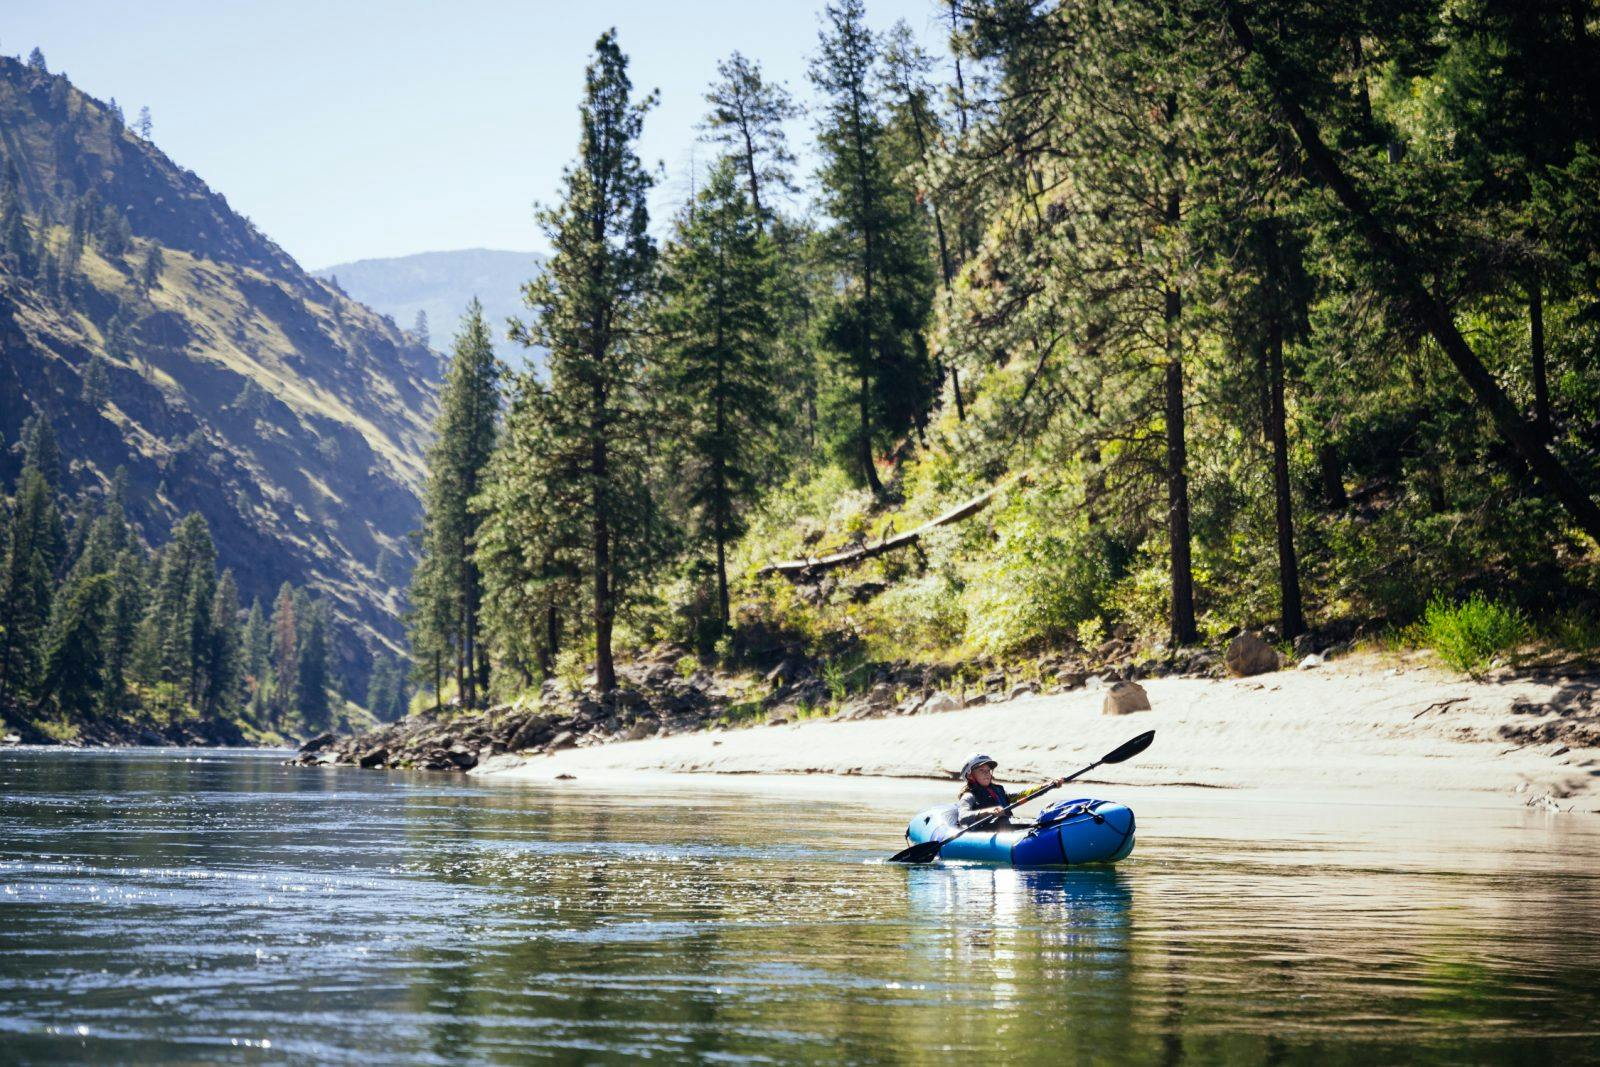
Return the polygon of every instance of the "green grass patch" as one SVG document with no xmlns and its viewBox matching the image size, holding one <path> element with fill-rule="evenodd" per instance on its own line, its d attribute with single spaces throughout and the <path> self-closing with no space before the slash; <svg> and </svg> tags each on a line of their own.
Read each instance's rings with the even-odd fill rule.
<svg viewBox="0 0 1600 1067">
<path fill-rule="evenodd" d="M 1531 628 L 1525 615 L 1514 606 L 1476 594 L 1464 601 L 1453 605 L 1438 596 L 1429 603 L 1422 621 L 1421 632 L 1424 643 L 1436 652 L 1447 665 L 1468 673 L 1478 674 L 1497 656 L 1512 652 L 1528 639 Z"/>
</svg>

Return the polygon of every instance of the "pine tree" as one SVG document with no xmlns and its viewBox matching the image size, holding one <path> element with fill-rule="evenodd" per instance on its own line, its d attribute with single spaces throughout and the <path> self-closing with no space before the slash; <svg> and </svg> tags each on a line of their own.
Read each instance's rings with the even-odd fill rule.
<svg viewBox="0 0 1600 1067">
<path fill-rule="evenodd" d="M 778 324 L 772 309 L 777 272 L 772 240 L 762 234 L 762 216 L 741 189 L 730 161 L 715 168 L 695 207 L 681 217 L 675 239 L 663 259 L 661 333 L 664 340 L 663 386 L 676 399 L 688 458 L 687 498 L 701 536 L 709 539 L 715 551 L 718 622 L 725 631 L 730 621 L 726 549 L 744 531 L 744 514 L 759 484 L 758 467 L 777 421 L 778 396 L 770 362 Z"/>
<path fill-rule="evenodd" d="M 581 612 L 582 584 L 587 562 L 583 516 L 588 500 L 583 484 L 545 475 L 557 450 L 555 402 L 550 389 L 533 373 L 517 376 L 501 437 L 477 505 L 482 517 L 475 553 L 484 576 L 485 629 L 498 665 L 517 671 L 525 683 L 551 676 L 562 641 Z M 430 665 L 419 660 L 417 678 L 425 681 Z"/>
<path fill-rule="evenodd" d="M 129 704 L 128 683 L 134 669 L 134 659 L 141 619 L 147 606 L 146 569 L 140 549 L 130 546 L 120 550 L 111 574 L 112 591 L 103 638 L 103 654 L 104 670 L 99 711 L 108 715 L 119 715 Z"/>
<path fill-rule="evenodd" d="M 231 568 L 223 571 L 216 584 L 207 620 L 203 690 L 199 704 L 202 714 L 216 716 L 238 711 L 243 703 L 244 678 L 238 590 Z"/>
<path fill-rule="evenodd" d="M 52 421 L 47 414 L 41 413 L 32 417 L 23 433 L 24 455 L 24 469 L 37 470 L 52 493 L 61 487 L 62 466 L 61 456 Z"/>
<path fill-rule="evenodd" d="M 8 158 L 0 175 L 0 253 L 10 257 L 18 274 L 31 275 L 34 269 L 34 247 L 27 226 L 21 192 L 20 177 L 13 162 Z"/>
<path fill-rule="evenodd" d="M 54 574 L 65 545 L 61 521 L 50 486 L 37 466 L 30 463 L 22 474 L 11 519 L 3 572 L 0 576 L 0 698 L 30 697 L 37 683 L 45 629 L 50 616 Z"/>
<path fill-rule="evenodd" d="M 109 259 L 121 258 L 128 252 L 131 242 L 131 233 L 127 221 L 113 205 L 105 205 L 101 213 L 96 232 L 96 243 L 102 255 Z"/>
<path fill-rule="evenodd" d="M 146 293 L 155 288 L 165 267 L 164 256 L 160 246 L 156 241 L 151 241 L 148 246 L 142 262 L 139 277 L 139 285 Z"/>
<path fill-rule="evenodd" d="M 107 363 L 103 356 L 97 352 L 91 359 L 83 374 L 81 396 L 85 403 L 96 409 L 103 405 L 107 396 L 108 380 Z"/>
<path fill-rule="evenodd" d="M 909 164 L 901 169 L 901 183 L 932 222 L 944 298 L 947 307 L 952 296 L 960 252 L 947 229 L 944 200 L 949 191 L 940 187 L 933 172 L 945 133 L 941 118 L 933 104 L 934 91 L 930 78 L 934 60 L 920 47 L 909 25 L 901 19 L 892 29 L 884 50 L 884 84 L 891 97 L 891 128 L 905 144 L 901 154 Z M 939 372 L 949 371 L 958 417 L 966 418 L 958 370 L 954 362 Z"/>
<path fill-rule="evenodd" d="M 820 174 L 823 205 L 833 222 L 826 239 L 843 284 L 821 327 L 827 344 L 838 355 L 855 412 L 855 427 L 840 441 L 842 454 L 850 458 L 875 496 L 883 493 L 874 458 L 878 447 L 922 425 L 938 381 L 921 338 L 931 301 L 930 265 L 913 204 L 895 185 L 881 104 L 873 90 L 879 43 L 866 25 L 862 0 L 840 0 L 825 8 L 825 26 L 810 76 L 826 100 L 817 139 L 823 162 Z"/>
<path fill-rule="evenodd" d="M 410 600 L 419 610 L 412 643 L 415 651 L 437 643 L 454 651 L 459 696 L 465 706 L 476 706 L 480 691 L 486 693 L 489 679 L 481 641 L 482 577 L 473 553 L 480 519 L 468 506 L 480 487 L 494 447 L 498 418 L 500 369 L 494 356 L 481 305 L 475 298 L 469 306 L 456 339 L 441 395 L 436 441 L 429 451 L 421 561 L 414 576 Z"/>
<path fill-rule="evenodd" d="M 148 106 L 141 106 L 136 125 L 136 129 L 140 137 L 148 142 L 152 139 L 153 125 L 151 113 Z"/>
<path fill-rule="evenodd" d="M 302 614 L 302 632 L 298 649 L 297 706 L 301 722 L 309 729 L 315 731 L 325 730 L 332 725 L 329 689 L 328 652 L 325 611 L 323 604 L 319 601 L 311 604 Z"/>
<path fill-rule="evenodd" d="M 211 609 L 216 587 L 215 549 L 202 516 L 192 512 L 173 529 L 171 538 L 161 553 L 157 576 L 140 639 L 145 651 L 143 658 L 148 680 L 162 686 L 162 702 L 171 712 L 200 707 L 211 640 Z"/>
<path fill-rule="evenodd" d="M 47 68 L 45 58 L 40 48 L 36 46 L 30 52 L 27 60 L 27 64 L 30 69 L 42 73 L 47 73 Z"/>
<path fill-rule="evenodd" d="M 104 642 L 109 607 L 113 596 L 113 578 L 106 573 L 94 573 L 89 567 L 74 570 L 56 599 L 47 638 L 40 701 L 52 703 L 61 712 L 73 715 L 91 714 L 100 701 L 105 679 Z"/>
<path fill-rule="evenodd" d="M 415 342 L 425 347 L 431 346 L 431 340 L 428 317 L 425 310 L 418 310 L 411 332 Z"/>
<path fill-rule="evenodd" d="M 651 182 L 634 149 L 653 97 L 633 103 L 626 61 L 611 30 L 597 41 L 595 57 L 587 69 L 579 158 L 564 171 L 562 203 L 541 213 L 540 220 L 554 252 L 543 273 L 523 290 L 533 321 L 514 330 L 514 339 L 547 348 L 551 398 L 550 452 L 532 458 L 531 477 L 568 481 L 584 489 L 582 512 L 593 597 L 589 622 L 595 642 L 595 678 L 602 693 L 616 687 L 611 638 L 618 609 L 636 593 L 632 586 L 651 549 L 646 534 L 650 500 L 644 474 L 643 401 L 639 394 L 641 305 L 651 279 L 656 250 L 648 232 L 647 192 Z"/>
<path fill-rule="evenodd" d="M 704 124 L 707 139 L 721 146 L 725 158 L 736 160 L 755 210 L 763 228 L 775 212 L 773 201 L 777 195 L 797 191 L 790 172 L 796 160 L 788 147 L 784 124 L 802 113 L 783 84 L 766 81 L 758 64 L 737 52 L 718 64 L 718 80 L 704 96 L 711 107 Z"/>
<path fill-rule="evenodd" d="M 274 725 L 285 726 L 288 715 L 299 707 L 300 651 L 300 625 L 297 618 L 298 608 L 293 587 L 287 582 L 283 582 L 276 596 L 271 619 L 271 645 L 270 654 L 272 685 L 270 708 Z"/>
<path fill-rule="evenodd" d="M 259 597 L 254 597 L 247 615 L 241 638 L 241 649 L 246 683 L 252 698 L 261 690 L 266 680 L 269 663 L 271 634 Z"/>
</svg>

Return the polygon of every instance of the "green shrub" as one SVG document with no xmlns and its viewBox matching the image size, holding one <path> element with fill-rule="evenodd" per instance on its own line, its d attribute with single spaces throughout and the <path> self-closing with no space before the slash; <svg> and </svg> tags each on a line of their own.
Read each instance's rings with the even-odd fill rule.
<svg viewBox="0 0 1600 1067">
<path fill-rule="evenodd" d="M 1527 619 L 1518 608 L 1475 594 L 1464 602 L 1452 605 L 1439 596 L 1429 603 L 1423 619 L 1422 632 L 1425 642 L 1450 666 L 1469 673 L 1477 673 L 1496 655 L 1513 650 L 1527 639 L 1530 629 Z"/>
<path fill-rule="evenodd" d="M 1550 640 L 1560 649 L 1584 656 L 1594 656 L 1600 653 L 1600 618 L 1579 609 L 1569 609 L 1552 619 L 1549 631 Z"/>
<path fill-rule="evenodd" d="M 1075 636 L 1079 623 L 1100 614 L 1110 580 L 1103 544 L 1091 530 L 1079 496 L 1061 485 L 1043 484 L 1031 492 L 1013 494 L 995 520 L 995 544 L 986 556 L 978 559 L 965 591 L 968 641 L 990 652 L 1005 653 L 1053 644 Z"/>
<path fill-rule="evenodd" d="M 962 605 L 960 588 L 949 573 L 932 573 L 917 577 L 904 578 L 869 603 L 859 616 L 872 655 L 885 660 L 904 658 L 935 657 L 959 644 L 967 627 L 967 618 Z"/>
</svg>

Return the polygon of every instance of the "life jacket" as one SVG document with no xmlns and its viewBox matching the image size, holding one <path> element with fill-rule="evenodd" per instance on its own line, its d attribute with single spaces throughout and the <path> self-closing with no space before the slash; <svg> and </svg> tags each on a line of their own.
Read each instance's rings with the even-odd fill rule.
<svg viewBox="0 0 1600 1067">
<path fill-rule="evenodd" d="M 980 786 L 975 782 L 968 780 L 965 793 L 970 793 L 976 799 L 976 807 L 980 809 L 990 807 L 1004 807 L 1010 803 L 1010 799 L 1004 788 L 997 783 L 992 783 L 988 786 Z"/>
</svg>

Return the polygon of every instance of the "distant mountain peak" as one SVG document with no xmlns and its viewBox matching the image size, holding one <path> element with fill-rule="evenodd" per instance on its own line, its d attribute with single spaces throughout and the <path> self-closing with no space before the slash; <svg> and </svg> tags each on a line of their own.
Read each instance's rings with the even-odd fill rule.
<svg viewBox="0 0 1600 1067">
<path fill-rule="evenodd" d="M 486 318 L 501 348 L 504 344 L 506 319 L 524 316 L 528 313 L 521 296 L 521 286 L 538 274 L 546 259 L 541 253 L 474 248 L 450 251 L 431 251 L 402 256 L 367 258 L 317 269 L 311 273 L 323 278 L 337 278 L 339 287 L 356 299 L 387 314 L 403 327 L 411 328 L 419 311 L 426 314 L 432 347 L 446 351 L 468 302 L 475 297 L 483 304 Z"/>
</svg>

